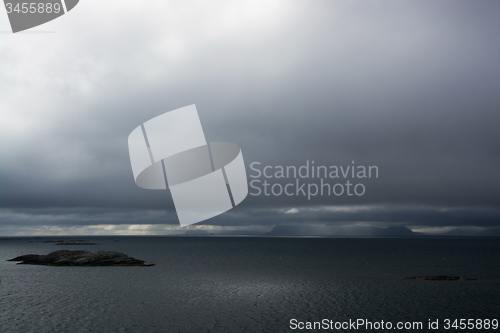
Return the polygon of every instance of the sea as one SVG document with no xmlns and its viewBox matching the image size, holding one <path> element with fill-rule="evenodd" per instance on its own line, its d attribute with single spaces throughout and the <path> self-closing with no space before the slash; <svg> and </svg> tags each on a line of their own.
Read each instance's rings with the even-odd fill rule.
<svg viewBox="0 0 500 333">
<path fill-rule="evenodd" d="M 117 237 L 65 237 L 4 238 L 0 240 L 0 333 L 29 332 L 355 332 L 497 332 L 500 316 L 500 238 L 474 237 L 353 238 L 283 237 Z M 60 249 L 75 250 L 107 250 L 118 251 L 156 265 L 149 267 L 65 267 L 21 265 L 6 260 L 25 254 L 45 254 Z M 460 276 L 457 281 L 435 281 L 404 278 L 410 276 L 427 276 L 432 275 Z M 99 245 L 56 245 L 45 240 L 87 240 Z"/>
</svg>

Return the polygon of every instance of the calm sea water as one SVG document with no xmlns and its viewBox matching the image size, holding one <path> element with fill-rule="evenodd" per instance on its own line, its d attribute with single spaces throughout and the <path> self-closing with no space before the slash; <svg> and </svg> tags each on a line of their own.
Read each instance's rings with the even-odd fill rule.
<svg viewBox="0 0 500 333">
<path fill-rule="evenodd" d="M 52 243 L 30 242 L 53 238 L 0 240 L 0 332 L 24 332 L 293 332 L 288 324 L 292 318 L 302 321 L 319 321 L 325 318 L 337 321 L 361 318 L 373 321 L 420 321 L 469 318 L 500 318 L 500 240 L 492 238 L 471 238 L 373 239 L 200 237 L 77 237 L 101 244 L 93 246 L 57 246 Z M 44 254 L 61 249 L 115 250 L 157 265 L 150 267 L 55 267 L 20 265 L 5 260 L 27 253 Z M 451 275 L 479 279 L 475 281 L 443 281 L 403 280 L 408 275 Z"/>
</svg>

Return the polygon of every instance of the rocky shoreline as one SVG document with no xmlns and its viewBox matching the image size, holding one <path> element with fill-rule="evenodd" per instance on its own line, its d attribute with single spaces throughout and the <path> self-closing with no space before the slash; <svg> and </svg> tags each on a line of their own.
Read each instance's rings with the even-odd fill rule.
<svg viewBox="0 0 500 333">
<path fill-rule="evenodd" d="M 45 255 L 30 254 L 17 257 L 6 261 L 21 261 L 17 264 L 56 266 L 145 266 L 152 266 L 155 264 L 145 264 L 145 261 L 133 258 L 123 253 L 114 251 L 95 251 L 95 252 L 79 250 L 75 251 L 65 250 L 58 250 Z"/>
</svg>

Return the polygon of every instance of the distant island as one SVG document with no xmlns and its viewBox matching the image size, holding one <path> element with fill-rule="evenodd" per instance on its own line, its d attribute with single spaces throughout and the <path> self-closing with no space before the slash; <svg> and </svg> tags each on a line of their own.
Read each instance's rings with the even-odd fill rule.
<svg viewBox="0 0 500 333">
<path fill-rule="evenodd" d="M 84 240 L 45 240 L 43 241 L 29 241 L 29 243 L 39 242 L 46 243 L 55 243 L 55 245 L 101 245 L 95 243 L 83 241 Z"/>
<path fill-rule="evenodd" d="M 54 245 L 100 245 L 95 243 L 90 242 L 80 241 L 62 241 L 58 242 Z"/>
<path fill-rule="evenodd" d="M 133 258 L 123 253 L 114 251 L 97 251 L 95 252 L 79 250 L 81 251 L 59 250 L 50 253 L 46 255 L 29 254 L 16 257 L 6 261 L 21 261 L 17 264 L 41 265 L 52 266 L 152 266 L 155 264 L 145 264 L 145 261 Z"/>
</svg>

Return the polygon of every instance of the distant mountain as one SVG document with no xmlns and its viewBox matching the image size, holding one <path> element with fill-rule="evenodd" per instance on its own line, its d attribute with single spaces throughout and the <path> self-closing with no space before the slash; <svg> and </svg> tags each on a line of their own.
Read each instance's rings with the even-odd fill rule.
<svg viewBox="0 0 500 333">
<path fill-rule="evenodd" d="M 495 237 L 500 237 L 500 229 L 491 228 L 482 230 L 467 228 L 455 228 L 445 233 L 437 234 L 426 234 L 415 232 L 404 226 L 390 226 L 386 228 L 367 226 L 346 225 L 337 227 L 332 226 L 310 225 L 277 225 L 270 231 L 266 233 L 253 230 L 188 230 L 182 235 L 189 236 L 208 236 L 225 235 L 229 236 L 248 235 L 283 236 L 360 236 L 383 237 L 408 237 L 431 236 L 443 236 L 458 237 L 471 236 L 482 237 L 486 236 Z"/>
<path fill-rule="evenodd" d="M 363 226 L 349 226 L 335 227 L 319 226 L 297 225 L 278 225 L 265 235 L 274 236 L 375 236 L 386 237 L 403 236 L 408 237 L 421 235 L 403 226 L 391 226 L 386 228 Z"/>
<path fill-rule="evenodd" d="M 403 226 L 390 226 L 388 227 L 380 230 L 379 233 L 380 236 L 415 236 L 419 234 L 412 231 L 412 230 Z"/>
<path fill-rule="evenodd" d="M 224 235 L 262 235 L 262 232 L 255 231 L 249 230 L 196 230 L 187 230 L 186 232 L 181 235 L 192 236 L 203 236 Z"/>
</svg>

